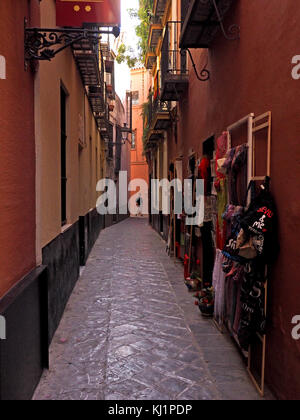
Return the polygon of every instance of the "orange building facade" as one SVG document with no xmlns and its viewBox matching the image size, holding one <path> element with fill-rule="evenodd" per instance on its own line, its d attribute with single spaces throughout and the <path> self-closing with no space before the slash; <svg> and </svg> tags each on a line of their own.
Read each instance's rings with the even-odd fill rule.
<svg viewBox="0 0 300 420">
<path fill-rule="evenodd" d="M 137 179 L 137 178 L 142 179 L 148 182 L 148 167 L 146 159 L 143 152 L 143 117 L 142 113 L 143 109 L 143 105 L 147 100 L 149 93 L 149 89 L 151 86 L 151 73 L 143 67 L 139 68 L 131 69 L 131 89 L 133 97 L 132 114 L 132 127 L 133 131 L 132 135 L 131 156 L 131 169 L 130 180 Z"/>
</svg>

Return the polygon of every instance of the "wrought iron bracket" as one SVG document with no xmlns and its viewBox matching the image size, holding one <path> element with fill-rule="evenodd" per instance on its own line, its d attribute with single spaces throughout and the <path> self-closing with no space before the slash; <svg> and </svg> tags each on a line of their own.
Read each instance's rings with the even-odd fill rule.
<svg viewBox="0 0 300 420">
<path fill-rule="evenodd" d="M 170 118 L 172 124 L 175 125 L 179 122 L 179 117 L 177 111 L 177 106 L 171 110 L 169 110 L 169 114 Z"/>
<path fill-rule="evenodd" d="M 221 30 L 225 39 L 229 41 L 233 41 L 239 39 L 240 37 L 240 26 L 236 24 L 230 25 L 227 31 L 227 33 L 223 22 L 223 18 L 217 4 L 216 0 L 201 0 L 201 2 L 207 3 L 207 1 L 212 1 L 218 20 Z"/>
<path fill-rule="evenodd" d="M 187 51 L 190 57 L 194 71 L 198 80 L 204 82 L 209 80 L 210 78 L 210 73 L 208 69 L 206 67 L 207 63 L 204 67 L 200 72 L 200 75 L 196 67 L 196 65 L 191 52 L 188 48 Z"/>
<path fill-rule="evenodd" d="M 89 40 L 92 45 L 97 45 L 102 34 L 113 35 L 118 38 L 120 32 L 120 28 L 116 26 L 111 29 L 109 28 L 106 29 L 92 30 L 84 28 L 54 29 L 48 28 L 27 28 L 25 23 L 25 60 L 46 60 L 50 61 L 60 52 L 64 50 L 73 44 L 85 40 Z"/>
</svg>

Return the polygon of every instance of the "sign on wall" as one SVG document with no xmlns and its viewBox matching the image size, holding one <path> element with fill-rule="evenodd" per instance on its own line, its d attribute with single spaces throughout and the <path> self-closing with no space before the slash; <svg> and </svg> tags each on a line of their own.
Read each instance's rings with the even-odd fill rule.
<svg viewBox="0 0 300 420">
<path fill-rule="evenodd" d="M 120 0 L 76 0 L 78 1 L 70 0 L 56 0 L 56 20 L 57 26 L 81 27 L 85 23 L 94 23 L 103 26 L 120 26 L 121 20 L 121 13 Z"/>
</svg>

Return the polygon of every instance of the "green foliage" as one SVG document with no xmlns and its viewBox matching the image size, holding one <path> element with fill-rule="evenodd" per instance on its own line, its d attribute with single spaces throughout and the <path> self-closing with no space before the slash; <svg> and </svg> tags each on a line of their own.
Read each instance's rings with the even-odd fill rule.
<svg viewBox="0 0 300 420">
<path fill-rule="evenodd" d="M 142 109 L 143 125 L 143 135 L 142 139 L 144 148 L 144 152 L 145 152 L 147 145 L 147 140 L 150 129 L 151 123 L 150 119 L 151 117 L 151 111 L 152 103 L 153 93 L 151 90 L 148 97 L 148 101 L 142 105 Z"/>
<path fill-rule="evenodd" d="M 121 44 L 119 47 L 117 57 L 116 55 L 116 60 L 118 64 L 120 64 L 124 62 L 126 62 L 129 68 L 131 68 L 135 67 L 138 60 L 134 55 L 134 51 L 132 48 L 128 47 L 127 48 L 125 44 Z"/>
<path fill-rule="evenodd" d="M 150 26 L 150 21 L 152 14 L 153 4 L 153 0 L 139 0 L 139 8 L 136 12 L 136 16 L 140 19 L 140 24 L 136 28 L 136 33 L 139 39 L 139 44 L 138 46 L 139 48 L 140 59 L 143 63 L 145 60 L 145 56 L 147 52 L 148 43 L 148 39 Z"/>
<path fill-rule="evenodd" d="M 119 64 L 126 62 L 130 68 L 135 67 L 138 62 L 144 63 L 147 51 L 149 31 L 150 27 L 150 20 L 151 18 L 154 0 L 139 0 L 139 9 L 128 9 L 129 15 L 134 19 L 138 18 L 140 23 L 136 28 L 136 34 L 139 39 L 138 46 L 138 56 L 135 56 L 134 50 L 130 47 L 123 44 L 120 45 L 116 59 Z"/>
</svg>

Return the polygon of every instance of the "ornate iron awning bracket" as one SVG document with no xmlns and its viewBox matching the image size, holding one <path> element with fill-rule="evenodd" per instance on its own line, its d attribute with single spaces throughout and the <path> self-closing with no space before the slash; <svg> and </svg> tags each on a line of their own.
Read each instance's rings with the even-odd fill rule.
<svg viewBox="0 0 300 420">
<path fill-rule="evenodd" d="M 53 28 L 55 29 L 47 28 L 27 28 L 25 23 L 25 60 L 46 60 L 50 61 L 59 53 L 75 43 L 85 40 L 89 40 L 92 45 L 96 45 L 101 37 L 102 34 L 113 35 L 118 38 L 121 29 L 118 27 L 104 29 L 102 28 L 96 31 L 84 28 L 73 28 L 63 29 Z"/>
<path fill-rule="evenodd" d="M 233 41 L 239 39 L 240 37 L 240 26 L 236 24 L 234 24 L 229 27 L 227 33 L 223 22 L 223 18 L 217 4 L 216 0 L 201 0 L 202 3 L 207 3 L 208 1 L 212 1 L 215 10 L 220 26 L 222 32 L 224 37 L 229 41 Z"/>
<path fill-rule="evenodd" d="M 207 68 L 207 63 L 200 72 L 200 75 L 197 69 L 196 65 L 191 52 L 190 49 L 187 49 L 187 51 L 190 57 L 194 71 L 198 80 L 202 82 L 205 82 L 209 80 L 210 78 L 210 72 Z"/>
</svg>

